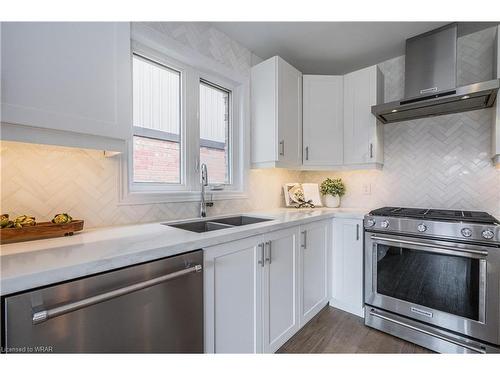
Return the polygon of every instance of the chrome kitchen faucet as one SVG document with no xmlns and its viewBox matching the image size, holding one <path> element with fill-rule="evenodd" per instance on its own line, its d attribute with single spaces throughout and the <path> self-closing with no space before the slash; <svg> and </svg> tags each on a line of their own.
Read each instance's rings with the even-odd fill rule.
<svg viewBox="0 0 500 375">
<path fill-rule="evenodd" d="M 212 207 L 214 202 L 210 201 L 208 203 L 205 199 L 205 187 L 208 186 L 208 172 L 207 167 L 205 163 L 204 163 L 202 164 L 201 165 L 201 193 L 200 212 L 200 216 L 202 217 L 206 217 L 206 208 L 208 207 Z"/>
</svg>

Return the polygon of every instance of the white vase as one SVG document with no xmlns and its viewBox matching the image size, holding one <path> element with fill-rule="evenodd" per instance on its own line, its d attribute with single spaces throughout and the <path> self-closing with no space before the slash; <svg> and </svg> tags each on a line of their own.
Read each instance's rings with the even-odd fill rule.
<svg viewBox="0 0 500 375">
<path fill-rule="evenodd" d="M 340 206 L 340 197 L 338 196 L 326 195 L 324 196 L 325 200 L 325 205 L 330 208 L 336 208 Z"/>
</svg>

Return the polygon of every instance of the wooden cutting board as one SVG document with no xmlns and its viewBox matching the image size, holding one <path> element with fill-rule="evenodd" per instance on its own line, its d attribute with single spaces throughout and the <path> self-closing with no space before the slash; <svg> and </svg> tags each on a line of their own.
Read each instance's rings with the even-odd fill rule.
<svg viewBox="0 0 500 375">
<path fill-rule="evenodd" d="M 50 222 L 42 222 L 32 226 L 27 226 L 20 228 L 6 228 L 0 229 L 0 244 L 4 244 L 27 241 L 57 237 L 70 236 L 74 234 L 75 232 L 83 230 L 84 222 L 83 220 L 73 220 L 72 222 L 64 224 L 57 224 Z"/>
</svg>

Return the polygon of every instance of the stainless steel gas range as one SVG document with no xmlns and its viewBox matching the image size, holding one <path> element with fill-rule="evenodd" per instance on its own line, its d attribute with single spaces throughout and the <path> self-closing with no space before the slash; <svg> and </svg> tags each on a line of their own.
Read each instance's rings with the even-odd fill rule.
<svg viewBox="0 0 500 375">
<path fill-rule="evenodd" d="M 389 207 L 385 207 L 370 212 L 364 219 L 365 292 L 365 324 L 438 352 L 449 353 L 479 353 L 500 352 L 500 223 L 489 214 L 481 212 Z"/>
</svg>

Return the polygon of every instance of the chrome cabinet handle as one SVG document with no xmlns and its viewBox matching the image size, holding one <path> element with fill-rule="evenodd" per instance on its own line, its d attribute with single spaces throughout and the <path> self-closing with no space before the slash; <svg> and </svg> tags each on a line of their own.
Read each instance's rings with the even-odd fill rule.
<svg viewBox="0 0 500 375">
<path fill-rule="evenodd" d="M 282 140 L 279 142 L 280 148 L 280 153 L 279 151 L 280 156 L 284 156 L 285 154 L 285 145 L 284 147 L 285 142 L 286 141 Z"/>
<path fill-rule="evenodd" d="M 360 225 L 358 224 L 356 224 L 356 240 L 359 241 L 360 239 Z"/>
<path fill-rule="evenodd" d="M 272 262 L 272 241 L 267 241 L 266 244 L 268 251 L 267 255 L 266 256 L 265 261 L 269 263 L 270 265 Z"/>
<path fill-rule="evenodd" d="M 303 239 L 303 244 L 302 242 L 301 246 L 303 249 L 307 249 L 307 230 L 303 230 L 305 231 L 302 231 Z"/>
<path fill-rule="evenodd" d="M 36 312 L 32 316 L 32 324 L 38 324 L 46 321 L 49 319 L 69 313 L 76 310 L 110 300 L 124 295 L 150 287 L 185 275 L 202 271 L 202 265 L 197 264 L 191 267 L 162 276 L 142 282 L 114 290 L 94 296 L 60 306 Z"/>
<path fill-rule="evenodd" d="M 369 146 L 369 155 L 370 159 L 373 158 L 373 143 L 370 143 Z"/>
<path fill-rule="evenodd" d="M 265 258 L 264 254 L 265 250 L 265 244 L 263 243 L 261 243 L 257 246 L 259 246 L 261 254 L 260 255 L 260 260 L 258 262 L 263 268 L 265 264 Z"/>
<path fill-rule="evenodd" d="M 305 149 L 305 155 L 306 153 L 305 158 L 307 160 L 309 160 L 309 146 L 306 146 Z"/>
</svg>

